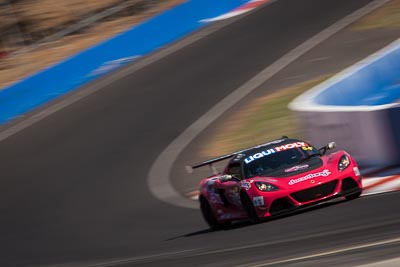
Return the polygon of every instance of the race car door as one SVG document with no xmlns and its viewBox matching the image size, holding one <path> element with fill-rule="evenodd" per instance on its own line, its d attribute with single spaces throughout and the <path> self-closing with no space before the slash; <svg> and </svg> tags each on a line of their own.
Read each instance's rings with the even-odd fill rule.
<svg viewBox="0 0 400 267">
<path fill-rule="evenodd" d="M 222 183 L 221 182 L 222 187 L 220 193 L 222 199 L 225 204 L 225 206 L 230 207 L 236 209 L 241 209 L 242 207 L 241 201 L 240 198 L 240 181 L 242 178 L 240 162 L 233 162 L 228 165 L 228 167 L 226 173 L 235 177 L 235 179 L 229 180 Z"/>
</svg>

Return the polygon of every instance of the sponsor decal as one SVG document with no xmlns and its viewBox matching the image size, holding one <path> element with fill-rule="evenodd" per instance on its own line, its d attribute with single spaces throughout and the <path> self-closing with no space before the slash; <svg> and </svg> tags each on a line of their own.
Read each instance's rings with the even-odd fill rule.
<svg viewBox="0 0 400 267">
<path fill-rule="evenodd" d="M 265 156 L 271 155 L 272 154 L 277 152 L 272 148 L 272 149 L 265 150 L 248 157 L 248 158 L 245 159 L 245 163 L 247 164 L 257 159 L 261 158 Z"/>
<path fill-rule="evenodd" d="M 309 174 L 305 176 L 295 179 L 291 179 L 288 184 L 291 185 L 297 184 L 297 183 L 305 181 L 313 178 L 320 177 L 326 177 L 330 175 L 332 173 L 328 170 L 326 169 L 321 172 Z"/>
<path fill-rule="evenodd" d="M 253 204 L 255 207 L 264 206 L 264 198 L 261 196 L 257 196 L 259 197 L 253 197 Z"/>
<path fill-rule="evenodd" d="M 297 143 L 292 143 L 280 146 L 274 148 L 276 152 L 284 151 L 290 149 L 302 147 L 305 147 L 309 145 L 304 142 L 295 142 Z"/>
<path fill-rule="evenodd" d="M 213 185 L 214 185 L 216 180 L 218 179 L 216 178 L 212 178 L 208 180 L 206 186 L 206 190 L 210 192 L 213 191 Z"/>
<path fill-rule="evenodd" d="M 245 181 L 241 181 L 241 183 L 240 183 L 242 188 L 246 188 L 244 189 L 249 190 L 251 187 L 251 182 L 253 181 L 249 182 Z"/>
<path fill-rule="evenodd" d="M 285 173 L 294 172 L 296 171 L 305 169 L 309 167 L 309 165 L 305 164 L 303 165 L 299 165 L 288 168 L 284 170 Z"/>
<path fill-rule="evenodd" d="M 296 143 L 291 143 L 279 146 L 269 149 L 265 150 L 248 157 L 245 159 L 245 163 L 248 164 L 255 160 L 259 159 L 272 154 L 290 149 L 304 147 L 308 147 L 308 144 L 304 142 L 294 142 Z"/>
</svg>

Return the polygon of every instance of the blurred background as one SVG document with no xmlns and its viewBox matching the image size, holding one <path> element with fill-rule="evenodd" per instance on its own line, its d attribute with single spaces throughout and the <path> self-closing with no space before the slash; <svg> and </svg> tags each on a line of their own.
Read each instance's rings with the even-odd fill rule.
<svg viewBox="0 0 400 267">
<path fill-rule="evenodd" d="M 388 146 L 400 149 L 400 107 L 393 118 L 394 127 L 382 128 L 378 137 L 363 127 L 367 125 L 365 117 L 353 119 L 356 131 L 343 131 L 343 120 L 332 117 L 311 126 L 287 106 L 298 96 L 322 83 L 398 39 L 400 35 L 400 0 L 279 0 L 260 8 L 247 16 L 220 24 L 224 26 L 162 59 L 111 83 L 99 85 L 96 92 L 78 103 L 52 114 L 17 134 L 0 132 L 0 206 L 1 266 L 79 266 L 127 266 L 131 261 L 138 266 L 194 266 L 231 266 L 242 263 L 252 267 L 260 262 L 297 257 L 306 261 L 292 266 L 355 266 L 354 261 L 363 263 L 398 257 L 400 249 L 399 206 L 399 193 L 385 194 L 379 193 L 400 190 L 400 169 L 387 166 L 372 169 L 362 168 L 367 196 L 352 202 L 333 205 L 258 225 L 240 227 L 218 232 L 209 232 L 198 210 L 167 204 L 175 195 L 197 209 L 198 186 L 199 180 L 210 173 L 207 168 L 189 176 L 183 166 L 234 151 L 286 135 L 310 140 L 318 147 L 337 140 L 338 146 L 361 158 L 383 158 L 376 151 L 387 154 Z M 89 73 L 84 71 L 68 76 L 65 72 L 89 65 L 86 56 L 71 67 L 59 70 L 38 81 L 10 90 L 2 90 L 11 84 L 112 37 L 161 12 L 181 3 L 200 3 L 176 14 L 174 23 L 161 25 L 164 33 L 184 24 L 184 17 L 193 17 L 200 25 L 195 13 L 223 3 L 254 4 L 248 0 L 26 0 L 0 0 L 0 115 L 21 106 L 20 99 L 30 108 L 37 91 L 47 86 L 39 97 L 60 93 L 51 91 L 80 79 Z M 305 53 L 254 90 L 208 126 L 175 157 L 165 157 L 172 162 L 152 186 L 149 180 L 152 166 L 168 166 L 164 161 L 159 165 L 153 164 L 186 128 L 220 101 L 265 68 L 325 29 L 371 4 L 379 2 L 383 4 Z M 329 265 L 317 257 L 312 260 L 307 255 L 320 255 L 321 251 L 338 251 L 338 247 L 350 249 L 330 256 Z M 387 139 L 392 129 L 398 129 L 396 146 L 389 142 L 379 150 L 371 145 L 372 139 L 379 145 Z M 150 30 L 140 37 L 134 37 L 123 44 L 139 44 L 149 36 L 161 37 Z M 98 61 L 103 53 L 116 51 L 107 47 L 90 54 Z M 172 194 L 156 195 L 153 188 L 173 188 Z M 388 116 L 379 114 L 374 122 L 385 121 Z M 399 81 L 397 77 L 386 84 L 387 88 Z M 17 119 L 23 122 L 25 114 L 18 114 Z M 359 141 L 369 142 L 364 147 Z"/>
<path fill-rule="evenodd" d="M 59 1 L 47 0 L 0 0 L 0 89 L 26 76 L 63 59 L 112 36 L 147 18 L 183 1 L 179 0 L 89 0 L 85 1 L 73 0 L 63 0 Z"/>
</svg>

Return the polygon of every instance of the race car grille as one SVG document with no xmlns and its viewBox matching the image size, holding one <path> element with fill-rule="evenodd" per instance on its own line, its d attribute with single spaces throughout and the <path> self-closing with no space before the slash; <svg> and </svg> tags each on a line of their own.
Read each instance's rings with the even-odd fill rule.
<svg viewBox="0 0 400 267">
<path fill-rule="evenodd" d="M 358 184 L 356 182 L 353 178 L 345 178 L 342 182 L 342 186 L 341 191 L 344 193 L 349 191 L 358 190 L 359 188 Z"/>
<path fill-rule="evenodd" d="M 306 202 L 321 198 L 329 195 L 332 194 L 336 187 L 338 182 L 337 180 L 330 182 L 320 185 L 304 190 L 293 193 L 291 195 L 296 201 L 301 202 Z"/>
<path fill-rule="evenodd" d="M 290 210 L 290 209 L 295 207 L 293 203 L 286 197 L 282 197 L 284 198 L 281 198 L 274 200 L 270 207 L 270 214 L 273 215 Z"/>
</svg>

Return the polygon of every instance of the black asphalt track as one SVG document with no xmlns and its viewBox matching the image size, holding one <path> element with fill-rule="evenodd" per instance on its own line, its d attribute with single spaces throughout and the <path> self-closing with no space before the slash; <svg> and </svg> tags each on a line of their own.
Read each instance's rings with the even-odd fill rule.
<svg viewBox="0 0 400 267">
<path fill-rule="evenodd" d="M 42 266 L 61 264 L 56 266 L 188 266 L 205 265 L 216 266 L 255 262 L 261 260 L 300 255 L 320 249 L 329 249 L 341 246 L 399 236 L 400 229 L 399 194 L 388 194 L 335 205 L 253 226 L 242 224 L 226 231 L 208 232 L 198 210 L 179 208 L 159 202 L 148 191 L 146 179 L 150 166 L 160 152 L 184 129 L 221 99 L 279 57 L 346 15 L 370 2 L 369 0 L 279 0 L 175 53 L 124 78 L 1 142 L 0 147 L 0 266 Z M 398 248 L 389 247 L 387 254 L 396 255 Z"/>
</svg>

